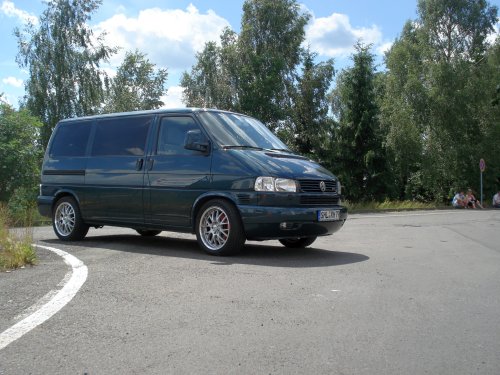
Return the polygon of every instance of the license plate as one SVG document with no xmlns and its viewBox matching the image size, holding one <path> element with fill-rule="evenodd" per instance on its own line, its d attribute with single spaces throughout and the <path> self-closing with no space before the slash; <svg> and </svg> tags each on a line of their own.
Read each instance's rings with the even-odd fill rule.
<svg viewBox="0 0 500 375">
<path fill-rule="evenodd" d="M 336 221 L 340 219 L 340 210 L 322 210 L 317 212 L 318 221 Z"/>
</svg>

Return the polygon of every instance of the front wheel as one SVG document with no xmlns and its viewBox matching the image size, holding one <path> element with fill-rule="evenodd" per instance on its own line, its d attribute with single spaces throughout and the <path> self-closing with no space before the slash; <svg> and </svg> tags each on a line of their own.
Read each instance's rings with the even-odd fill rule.
<svg viewBox="0 0 500 375">
<path fill-rule="evenodd" d="M 235 206 L 225 200 L 216 199 L 208 202 L 203 205 L 200 210 L 196 220 L 196 234 L 199 245 L 208 253 L 212 255 L 227 255 L 234 254 L 240 251 L 246 239 L 239 214 Z"/>
<path fill-rule="evenodd" d="M 88 232 L 89 226 L 83 222 L 78 204 L 74 198 L 67 196 L 58 200 L 54 206 L 53 215 L 53 227 L 58 238 L 64 241 L 75 241 L 82 240 Z"/>
<path fill-rule="evenodd" d="M 307 238 L 291 238 L 281 239 L 279 240 L 285 247 L 290 248 L 303 248 L 308 246 L 312 244 L 317 238 L 318 237 L 309 237 Z"/>
</svg>

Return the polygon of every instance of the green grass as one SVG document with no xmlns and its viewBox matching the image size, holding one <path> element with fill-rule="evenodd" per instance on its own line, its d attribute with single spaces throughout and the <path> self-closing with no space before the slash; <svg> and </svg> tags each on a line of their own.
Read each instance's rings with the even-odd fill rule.
<svg viewBox="0 0 500 375">
<path fill-rule="evenodd" d="M 20 204 L 13 204 L 10 201 L 6 206 L 8 217 L 8 222 L 10 227 L 19 227 L 36 226 L 40 226 L 47 225 L 51 223 L 51 219 L 46 217 L 41 216 L 38 210 L 37 205 L 35 201 L 24 201 Z"/>
<path fill-rule="evenodd" d="M 353 203 L 354 202 L 344 201 L 343 203 L 348 209 L 352 213 L 360 212 L 395 211 L 399 211 L 421 209 L 438 209 L 445 208 L 445 205 L 441 204 L 433 203 L 426 203 L 415 201 L 405 200 L 407 201 L 391 201 L 387 200 L 383 202 L 374 202 L 376 201 Z"/>
<path fill-rule="evenodd" d="M 8 209 L 3 205 L 0 204 L 0 271 L 6 271 L 8 270 L 22 267 L 26 265 L 34 265 L 37 261 L 36 251 L 32 245 L 33 233 L 31 225 L 26 225 L 22 228 L 15 230 L 10 229 L 9 225 L 11 221 Z"/>
</svg>

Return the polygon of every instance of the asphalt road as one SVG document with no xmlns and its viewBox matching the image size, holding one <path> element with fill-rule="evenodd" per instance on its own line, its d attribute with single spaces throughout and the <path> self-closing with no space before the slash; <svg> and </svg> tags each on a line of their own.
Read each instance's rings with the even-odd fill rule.
<svg viewBox="0 0 500 375">
<path fill-rule="evenodd" d="M 38 243 L 67 251 L 82 260 L 88 268 L 88 279 L 72 301 L 50 319 L 0 351 L 0 374 L 382 374 L 500 374 L 500 211 L 460 211 L 456 210 L 377 215 L 352 215 L 342 230 L 333 236 L 320 239 L 306 250 L 288 250 L 275 241 L 248 243 L 240 256 L 222 258 L 205 255 L 198 247 L 193 236 L 165 232 L 154 238 L 142 238 L 130 230 L 114 228 L 91 230 L 86 240 L 69 244 L 58 241 L 50 228 L 38 228 L 34 235 Z M 39 266 L 0 274 L 0 334 L 30 312 L 25 310 L 57 287 L 68 271 L 68 266 L 55 254 L 39 249 Z"/>
</svg>

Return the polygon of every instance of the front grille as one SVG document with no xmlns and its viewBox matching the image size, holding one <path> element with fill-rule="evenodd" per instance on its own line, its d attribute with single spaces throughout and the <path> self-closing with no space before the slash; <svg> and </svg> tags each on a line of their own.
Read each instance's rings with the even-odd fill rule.
<svg viewBox="0 0 500 375">
<path fill-rule="evenodd" d="M 321 192 L 330 193 L 337 193 L 337 184 L 335 180 L 317 180 L 301 179 L 299 180 L 301 191 L 304 192 L 314 192 L 323 193 Z M 324 182 L 325 186 L 325 191 L 321 190 L 321 182 Z"/>
<path fill-rule="evenodd" d="M 303 195 L 301 196 L 300 197 L 300 204 L 303 205 L 327 205 L 325 206 L 334 205 L 338 205 L 339 201 L 339 198 L 328 195 Z"/>
</svg>

